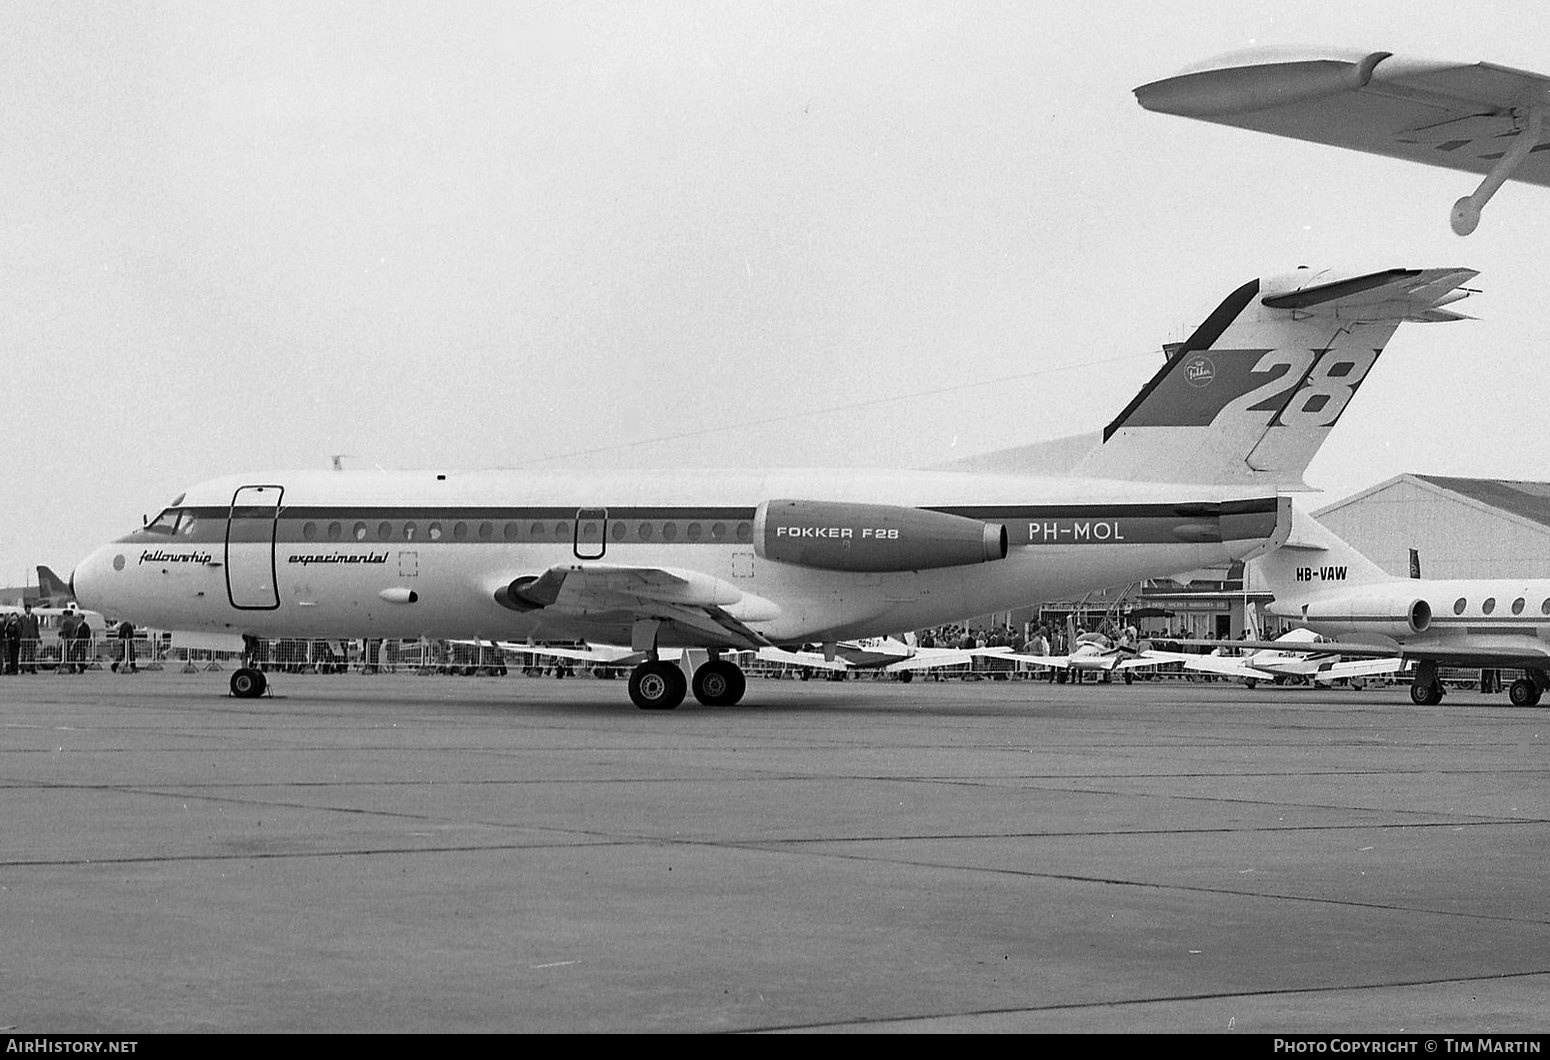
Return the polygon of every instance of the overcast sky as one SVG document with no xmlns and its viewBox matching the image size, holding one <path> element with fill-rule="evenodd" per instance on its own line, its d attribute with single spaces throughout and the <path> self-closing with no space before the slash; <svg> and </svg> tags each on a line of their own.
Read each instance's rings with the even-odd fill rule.
<svg viewBox="0 0 1550 1060">
<path fill-rule="evenodd" d="M 1550 70 L 1550 3 L 932 3 L 290 3 L 66 4 L 12 0 L 0 9 L 0 328 L 7 470 L 0 482 L 0 583 L 31 582 L 38 562 L 66 573 L 89 549 L 136 526 L 190 483 L 242 469 L 326 468 L 337 453 L 352 467 L 912 466 L 1101 427 L 1223 296 L 1248 279 L 1300 266 L 1479 268 L 1472 322 L 1402 327 L 1311 470 L 1326 503 L 1401 472 L 1550 479 L 1550 329 L 1546 282 L 1550 189 L 1508 183 L 1467 240 L 1450 233 L 1447 210 L 1478 178 L 1143 112 L 1130 90 L 1207 56 L 1252 45 L 1321 44 Z"/>
</svg>

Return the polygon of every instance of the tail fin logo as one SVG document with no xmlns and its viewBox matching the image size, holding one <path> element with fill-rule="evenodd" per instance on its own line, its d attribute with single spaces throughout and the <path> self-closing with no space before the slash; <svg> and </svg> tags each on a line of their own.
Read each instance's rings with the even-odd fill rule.
<svg viewBox="0 0 1550 1060">
<path fill-rule="evenodd" d="M 1209 358 L 1202 356 L 1196 356 L 1185 367 L 1185 376 L 1189 385 L 1197 389 L 1204 388 L 1214 381 L 1216 374 L 1215 366 Z"/>
</svg>

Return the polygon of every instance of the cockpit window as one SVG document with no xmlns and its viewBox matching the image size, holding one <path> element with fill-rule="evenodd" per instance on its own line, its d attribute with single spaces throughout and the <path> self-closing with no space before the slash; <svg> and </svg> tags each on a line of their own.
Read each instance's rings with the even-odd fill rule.
<svg viewBox="0 0 1550 1060">
<path fill-rule="evenodd" d="M 182 513 L 182 509 L 168 508 L 162 512 L 144 528 L 147 532 L 170 536 L 175 533 Z"/>
</svg>

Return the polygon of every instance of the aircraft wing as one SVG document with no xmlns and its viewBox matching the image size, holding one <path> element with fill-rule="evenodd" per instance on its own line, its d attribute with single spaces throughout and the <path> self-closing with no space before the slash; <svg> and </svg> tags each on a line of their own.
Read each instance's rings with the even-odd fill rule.
<svg viewBox="0 0 1550 1060">
<path fill-rule="evenodd" d="M 638 652 L 628 647 L 608 645 L 589 645 L 579 648 L 501 641 L 497 645 L 503 652 L 534 655 L 609 665 L 631 665 L 647 660 L 646 652 Z M 681 656 L 681 649 L 661 649 L 658 657 L 671 661 Z"/>
<path fill-rule="evenodd" d="M 888 664 L 884 669 L 889 672 L 910 671 L 968 664 L 979 658 L 1014 658 L 1011 647 L 968 649 L 935 649 L 929 648 L 917 649 L 913 656 Z"/>
<path fill-rule="evenodd" d="M 1353 660 L 1335 663 L 1315 676 L 1315 682 L 1326 683 L 1345 678 L 1372 676 L 1398 672 L 1405 665 L 1399 657 L 1388 658 Z"/>
<path fill-rule="evenodd" d="M 1382 51 L 1292 53 L 1272 50 L 1255 50 L 1218 57 L 1134 90 L 1145 109 L 1488 176 L 1462 218 L 1455 206 L 1454 229 L 1463 236 L 1473 229 L 1483 205 L 1506 178 L 1550 187 L 1550 151 L 1540 138 L 1550 130 L 1543 119 L 1550 93 L 1550 76 L 1489 63 L 1407 59 Z"/>
<path fill-rule="evenodd" d="M 1272 680 L 1275 675 L 1267 671 L 1258 669 L 1248 664 L 1247 660 L 1235 657 L 1155 651 L 1147 653 L 1158 663 L 1178 662 L 1187 670 L 1243 679 L 1260 680 Z"/>
<path fill-rule="evenodd" d="M 770 646 L 770 642 L 746 623 L 750 620 L 773 618 L 779 614 L 778 607 L 731 584 L 699 572 L 667 568 L 586 562 L 555 565 L 536 578 L 522 578 L 496 590 L 496 600 L 521 612 L 541 608 L 547 613 L 597 619 L 670 623 L 734 647 L 753 649 Z"/>
</svg>

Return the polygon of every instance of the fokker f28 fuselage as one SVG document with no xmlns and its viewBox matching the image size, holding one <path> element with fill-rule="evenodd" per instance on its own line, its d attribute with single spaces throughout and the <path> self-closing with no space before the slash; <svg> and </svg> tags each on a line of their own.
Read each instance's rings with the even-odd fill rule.
<svg viewBox="0 0 1550 1060">
<path fill-rule="evenodd" d="M 625 474 L 563 477 L 509 472 L 436 473 L 284 472 L 219 479 L 191 489 L 150 524 L 92 555 L 75 570 L 75 589 L 96 605 L 152 625 L 259 636 L 470 637 L 639 643 L 640 621 L 654 621 L 654 647 L 735 647 L 829 641 L 917 628 L 1159 574 L 1232 562 L 1273 541 L 1284 506 L 1273 491 L 1121 483 L 1023 480 L 967 473 L 847 472 Z M 541 585 L 547 573 L 569 567 L 584 586 Z M 683 579 L 676 589 L 647 583 L 652 570 L 670 571 Z M 824 502 L 767 502 L 816 491 Z"/>
</svg>

